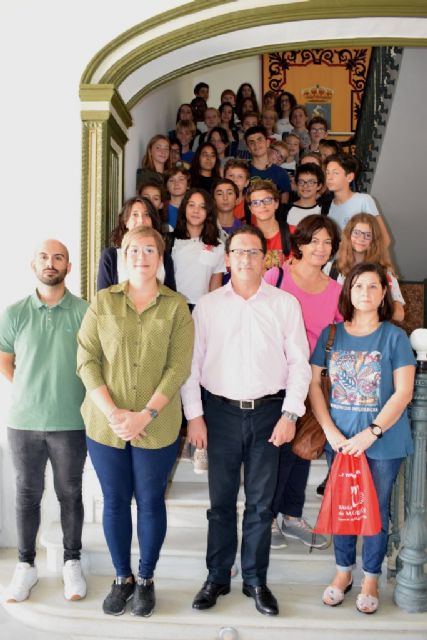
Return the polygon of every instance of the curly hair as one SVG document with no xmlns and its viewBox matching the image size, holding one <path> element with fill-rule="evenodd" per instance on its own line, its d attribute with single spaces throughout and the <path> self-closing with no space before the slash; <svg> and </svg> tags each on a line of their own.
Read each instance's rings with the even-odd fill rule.
<svg viewBox="0 0 427 640">
<path fill-rule="evenodd" d="M 207 245 L 217 246 L 220 244 L 219 235 L 219 229 L 217 224 L 214 201 L 211 195 L 203 189 L 197 188 L 192 188 L 186 193 L 178 210 L 176 226 L 175 225 L 174 236 L 178 239 L 190 239 L 190 235 L 187 226 L 186 210 L 189 201 L 194 194 L 199 194 L 203 197 L 206 208 L 206 216 L 200 237 L 201 241 Z"/>
</svg>

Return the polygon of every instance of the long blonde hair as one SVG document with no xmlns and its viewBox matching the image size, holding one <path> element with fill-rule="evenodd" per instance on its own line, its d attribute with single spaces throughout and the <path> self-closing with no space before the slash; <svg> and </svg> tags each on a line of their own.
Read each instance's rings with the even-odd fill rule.
<svg viewBox="0 0 427 640">
<path fill-rule="evenodd" d="M 336 258 L 336 265 L 338 272 L 346 277 L 355 264 L 351 238 L 352 232 L 358 223 L 369 225 L 372 235 L 371 245 L 367 250 L 363 261 L 380 265 L 387 271 L 395 272 L 389 253 L 385 245 L 381 230 L 375 216 L 367 213 L 357 213 L 349 220 L 342 233 L 341 241 Z"/>
</svg>

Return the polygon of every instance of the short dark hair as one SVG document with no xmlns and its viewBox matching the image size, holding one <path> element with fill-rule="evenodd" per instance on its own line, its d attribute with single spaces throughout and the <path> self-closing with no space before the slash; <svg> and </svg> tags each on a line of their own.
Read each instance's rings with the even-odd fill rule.
<svg viewBox="0 0 427 640">
<path fill-rule="evenodd" d="M 247 142 L 248 137 L 255 134 L 259 133 L 263 135 L 268 140 L 268 136 L 266 128 L 262 125 L 259 125 L 251 127 L 245 131 L 244 136 L 245 141 Z"/>
<path fill-rule="evenodd" d="M 214 193 L 217 187 L 223 184 L 226 184 L 232 187 L 237 199 L 239 196 L 239 190 L 236 184 L 231 179 L 225 178 L 219 178 L 219 179 L 215 181 L 211 189 L 211 194 L 214 198 Z"/>
<path fill-rule="evenodd" d="M 309 132 L 310 130 L 314 124 L 322 124 L 327 132 L 328 126 L 327 122 L 323 117 L 319 116 L 313 116 L 309 121 L 307 125 L 307 128 Z"/>
<path fill-rule="evenodd" d="M 212 128 L 209 132 L 207 136 L 207 142 L 211 142 L 211 138 L 213 133 L 218 133 L 222 142 L 227 146 L 229 145 L 229 139 L 226 131 L 223 127 L 219 126 L 217 126 Z"/>
<path fill-rule="evenodd" d="M 262 250 L 264 255 L 266 254 L 267 250 L 267 241 L 264 235 L 260 229 L 253 225 L 245 224 L 240 227 L 231 233 L 227 238 L 225 244 L 225 253 L 229 256 L 231 242 L 234 237 L 240 235 L 252 235 L 257 237 L 260 241 Z"/>
<path fill-rule="evenodd" d="M 314 163 L 307 162 L 307 163 L 298 166 L 296 170 L 295 177 L 296 183 L 301 174 L 307 174 L 314 175 L 319 183 L 323 185 L 325 180 L 323 171 L 320 166 Z"/>
<path fill-rule="evenodd" d="M 328 157 L 325 161 L 325 170 L 330 162 L 334 162 L 338 164 L 344 171 L 347 176 L 350 173 L 354 173 L 356 178 L 359 170 L 359 163 L 355 157 L 347 154 L 335 154 Z"/>
<path fill-rule="evenodd" d="M 333 150 L 334 154 L 337 155 L 342 153 L 342 148 L 340 142 L 334 139 L 329 138 L 325 138 L 319 141 L 319 146 L 321 145 L 330 149 Z"/>
<path fill-rule="evenodd" d="M 380 265 L 376 263 L 364 263 L 362 262 L 355 265 L 346 277 L 339 299 L 338 309 L 343 317 L 344 321 L 352 321 L 354 313 L 354 307 L 351 301 L 351 290 L 358 277 L 364 273 L 376 273 L 379 278 L 381 286 L 385 293 L 383 300 L 378 309 L 378 317 L 379 321 L 391 321 L 393 314 L 393 302 L 387 277 L 386 270 Z"/>
<path fill-rule="evenodd" d="M 200 89 L 205 88 L 209 89 L 209 85 L 207 83 L 203 82 L 198 82 L 194 87 L 194 95 L 197 96 Z"/>
<path fill-rule="evenodd" d="M 332 242 L 331 256 L 335 255 L 338 249 L 340 240 L 340 229 L 332 218 L 319 214 L 313 214 L 305 217 L 297 225 L 294 233 L 291 237 L 291 243 L 293 255 L 298 260 L 302 258 L 302 253 L 299 247 L 303 245 L 309 245 L 312 241 L 313 235 L 322 229 L 326 230 Z"/>
</svg>

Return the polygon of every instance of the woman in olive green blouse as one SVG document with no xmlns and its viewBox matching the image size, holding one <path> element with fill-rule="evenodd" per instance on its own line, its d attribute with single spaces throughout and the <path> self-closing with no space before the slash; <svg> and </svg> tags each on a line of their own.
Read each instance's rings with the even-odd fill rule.
<svg viewBox="0 0 427 640">
<path fill-rule="evenodd" d="M 155 277 L 164 253 L 164 240 L 154 229 L 138 227 L 126 234 L 121 244 L 130 280 L 101 291 L 96 295 L 83 321 L 78 337 L 78 372 L 87 390 L 82 410 L 87 432 L 88 450 L 103 491 L 104 503 L 103 523 L 105 536 L 116 572 L 116 578 L 103 604 L 103 612 L 114 615 L 124 614 L 127 600 L 133 597 L 132 615 L 151 616 L 155 603 L 153 575 L 166 531 L 166 513 L 164 497 L 168 477 L 176 458 L 181 417 L 180 388 L 190 373 L 194 331 L 191 316 L 184 298 L 158 282 Z M 131 501 L 134 496 L 137 504 L 137 529 L 140 551 L 138 576 L 135 582 L 130 565 L 130 555 L 132 534 Z"/>
</svg>

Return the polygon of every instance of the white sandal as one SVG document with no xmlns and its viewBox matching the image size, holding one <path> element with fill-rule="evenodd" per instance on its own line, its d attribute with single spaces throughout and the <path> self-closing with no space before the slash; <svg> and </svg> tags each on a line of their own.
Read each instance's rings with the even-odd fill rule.
<svg viewBox="0 0 427 640">
<path fill-rule="evenodd" d="M 333 607 L 342 604 L 342 603 L 346 594 L 351 590 L 353 585 L 352 579 L 351 581 L 344 590 L 343 590 L 336 586 L 330 585 L 326 588 L 323 594 L 322 600 L 325 605 Z"/>
<path fill-rule="evenodd" d="M 372 614 L 376 612 L 378 608 L 379 604 L 379 600 L 377 597 L 367 594 L 360 593 L 357 597 L 356 603 L 356 607 L 359 612 L 366 614 Z"/>
</svg>

